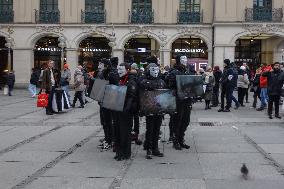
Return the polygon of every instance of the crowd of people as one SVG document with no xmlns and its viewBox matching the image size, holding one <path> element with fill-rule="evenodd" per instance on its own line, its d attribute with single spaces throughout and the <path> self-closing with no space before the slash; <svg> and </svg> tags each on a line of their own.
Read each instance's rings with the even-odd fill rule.
<svg viewBox="0 0 284 189">
<path fill-rule="evenodd" d="M 75 94 L 71 102 L 70 90 L 71 72 L 68 64 L 64 64 L 62 71 L 54 69 L 54 61 L 50 60 L 46 66 L 41 70 L 33 69 L 30 80 L 29 89 L 31 97 L 36 97 L 40 93 L 49 93 L 48 104 L 46 108 L 46 114 L 51 115 L 55 113 L 52 106 L 52 101 L 56 92 L 59 88 L 64 91 L 70 104 L 74 108 L 78 99 L 80 103 L 79 108 L 83 108 L 88 101 L 86 97 L 91 93 L 95 79 L 107 80 L 110 84 L 120 86 L 126 86 L 127 90 L 124 108 L 122 112 L 111 110 L 103 107 L 99 101 L 100 111 L 100 119 L 104 132 L 104 138 L 99 146 L 102 149 L 108 150 L 112 148 L 116 154 L 114 158 L 119 161 L 130 158 L 131 152 L 131 142 L 133 141 L 140 146 L 142 142 L 139 137 L 139 128 L 140 124 L 139 119 L 139 90 L 148 91 L 162 89 L 170 89 L 177 94 L 177 86 L 176 77 L 179 75 L 200 75 L 203 79 L 203 86 L 204 94 L 200 97 L 181 99 L 176 94 L 176 112 L 170 114 L 169 129 L 169 139 L 173 144 L 173 148 L 177 150 L 190 149 L 189 145 L 185 143 L 185 133 L 189 124 L 192 104 L 203 99 L 205 100 L 205 110 L 220 106 L 217 112 L 230 112 L 232 105 L 232 100 L 235 104 L 235 109 L 245 106 L 248 101 L 248 93 L 252 91 L 253 95 L 252 107 L 258 111 L 262 111 L 268 107 L 268 118 L 273 119 L 272 113 L 273 103 L 275 107 L 274 117 L 281 119 L 279 112 L 279 106 L 283 92 L 283 86 L 284 78 L 283 65 L 277 62 L 272 65 L 263 64 L 253 73 L 245 62 L 239 67 L 234 63 L 227 59 L 224 60 L 224 66 L 223 73 L 218 66 L 202 68 L 196 72 L 192 66 L 188 64 L 186 56 L 176 56 L 176 62 L 172 68 L 166 67 L 162 70 L 156 57 L 152 56 L 147 59 L 147 67 L 140 67 L 135 63 L 130 64 L 126 63 L 120 63 L 117 57 L 100 60 L 96 66 L 88 68 L 87 64 L 78 65 L 74 71 L 74 88 Z M 146 131 L 145 140 L 143 146 L 146 151 L 146 158 L 151 160 L 154 156 L 161 157 L 164 155 L 159 149 L 158 141 L 160 137 L 160 129 L 165 115 L 157 114 L 146 115 Z M 15 77 L 12 71 L 8 81 L 13 85 Z M 257 100 L 260 99 L 260 106 L 257 108 Z M 40 91 L 36 90 L 40 87 Z M 237 94 L 237 98 L 233 95 Z"/>
</svg>

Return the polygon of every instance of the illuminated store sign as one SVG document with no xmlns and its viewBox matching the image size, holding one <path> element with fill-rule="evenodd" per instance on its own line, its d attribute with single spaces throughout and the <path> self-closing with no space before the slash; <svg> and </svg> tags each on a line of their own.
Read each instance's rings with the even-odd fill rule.
<svg viewBox="0 0 284 189">
<path fill-rule="evenodd" d="M 175 53 L 201 53 L 205 54 L 205 53 L 204 49 L 175 49 Z"/>
<path fill-rule="evenodd" d="M 82 51 L 85 52 L 107 52 L 110 50 L 104 49 L 99 49 L 87 48 L 83 48 Z"/>
<path fill-rule="evenodd" d="M 36 48 L 37 51 L 50 51 L 54 52 L 61 51 L 61 49 L 59 48 Z"/>
</svg>

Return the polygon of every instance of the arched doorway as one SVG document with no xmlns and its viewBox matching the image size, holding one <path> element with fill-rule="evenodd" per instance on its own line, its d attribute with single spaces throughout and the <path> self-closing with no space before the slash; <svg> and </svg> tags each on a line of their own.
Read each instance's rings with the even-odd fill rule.
<svg viewBox="0 0 284 189">
<path fill-rule="evenodd" d="M 81 41 L 79 45 L 79 51 L 78 49 L 79 56 L 78 58 L 79 64 L 83 65 L 84 62 L 88 62 L 90 64 L 94 64 L 94 66 L 97 66 L 98 61 L 102 59 L 103 58 L 110 58 L 111 56 L 112 49 L 111 48 L 108 44 L 110 41 L 106 37 L 98 36 L 91 36 L 93 37 L 88 37 Z"/>
<path fill-rule="evenodd" d="M 5 44 L 6 44 L 7 41 L 6 41 L 5 37 L 0 36 L 0 86 L 2 86 L 5 82 L 5 75 L 8 71 L 8 49 Z M 13 52 L 11 49 L 11 70 L 13 70 Z"/>
<path fill-rule="evenodd" d="M 34 49 L 34 68 L 43 68 L 45 64 L 46 65 L 49 60 L 53 60 L 55 62 L 55 66 L 54 67 L 59 70 L 61 69 L 61 54 L 62 50 L 58 45 L 59 43 L 58 38 L 60 37 L 56 36 L 47 36 L 39 39 L 36 43 Z M 64 63 L 66 60 L 66 54 L 64 50 Z"/>
<path fill-rule="evenodd" d="M 136 36 L 128 40 L 125 44 L 124 49 L 125 49 L 124 54 L 124 58 L 125 62 L 132 63 L 136 63 L 140 66 L 142 66 L 146 64 L 146 61 L 147 57 L 154 55 L 157 57 L 159 57 L 159 52 L 160 46 L 158 42 L 154 39 L 144 35 L 142 36 Z"/>
<path fill-rule="evenodd" d="M 251 70 L 255 70 L 260 64 L 264 63 L 271 64 L 276 60 L 277 60 L 277 52 L 276 48 L 279 43 L 279 41 L 283 41 L 283 37 L 276 36 L 271 34 L 261 33 L 263 34 L 255 34 L 245 35 L 238 38 L 235 42 L 236 46 L 235 47 L 235 63 L 239 66 L 243 64 L 243 63 L 247 63 Z"/>
<path fill-rule="evenodd" d="M 171 65 L 175 64 L 175 59 L 177 55 L 182 55 L 187 56 L 188 60 L 188 64 L 194 66 L 196 71 L 200 68 L 207 67 L 208 63 L 208 47 L 204 40 L 200 38 L 192 36 L 189 37 L 179 38 L 172 43 L 171 56 Z"/>
</svg>

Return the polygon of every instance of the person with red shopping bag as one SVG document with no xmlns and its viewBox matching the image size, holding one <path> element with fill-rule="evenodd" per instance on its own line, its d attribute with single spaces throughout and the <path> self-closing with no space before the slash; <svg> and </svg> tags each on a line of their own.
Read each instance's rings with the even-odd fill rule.
<svg viewBox="0 0 284 189">
<path fill-rule="evenodd" d="M 54 62 L 53 60 L 49 60 L 47 68 L 43 71 L 42 77 L 42 81 L 41 86 L 42 92 L 48 94 L 48 103 L 46 107 L 46 113 L 47 115 L 51 115 L 53 114 L 52 105 L 52 99 L 54 95 L 55 89 L 59 82 L 58 77 L 60 75 L 54 68 Z"/>
</svg>

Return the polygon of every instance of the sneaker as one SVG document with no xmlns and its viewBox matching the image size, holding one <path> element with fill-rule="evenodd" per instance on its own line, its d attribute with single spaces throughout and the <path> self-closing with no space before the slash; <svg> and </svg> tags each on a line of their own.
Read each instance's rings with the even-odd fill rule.
<svg viewBox="0 0 284 189">
<path fill-rule="evenodd" d="M 158 150 L 153 150 L 152 153 L 153 156 L 161 157 L 165 157 L 163 156 L 165 155 Z"/>
<path fill-rule="evenodd" d="M 224 112 L 224 108 L 223 110 L 222 108 L 217 111 L 219 112 Z"/>
<path fill-rule="evenodd" d="M 260 107 L 260 108 L 255 109 L 258 111 L 263 111 L 264 109 L 264 107 Z"/>
<path fill-rule="evenodd" d="M 230 112 L 230 109 L 226 109 L 222 112 Z"/>
<path fill-rule="evenodd" d="M 180 143 L 180 145 L 182 148 L 189 149 L 190 147 L 190 146 L 184 143 Z"/>
</svg>

